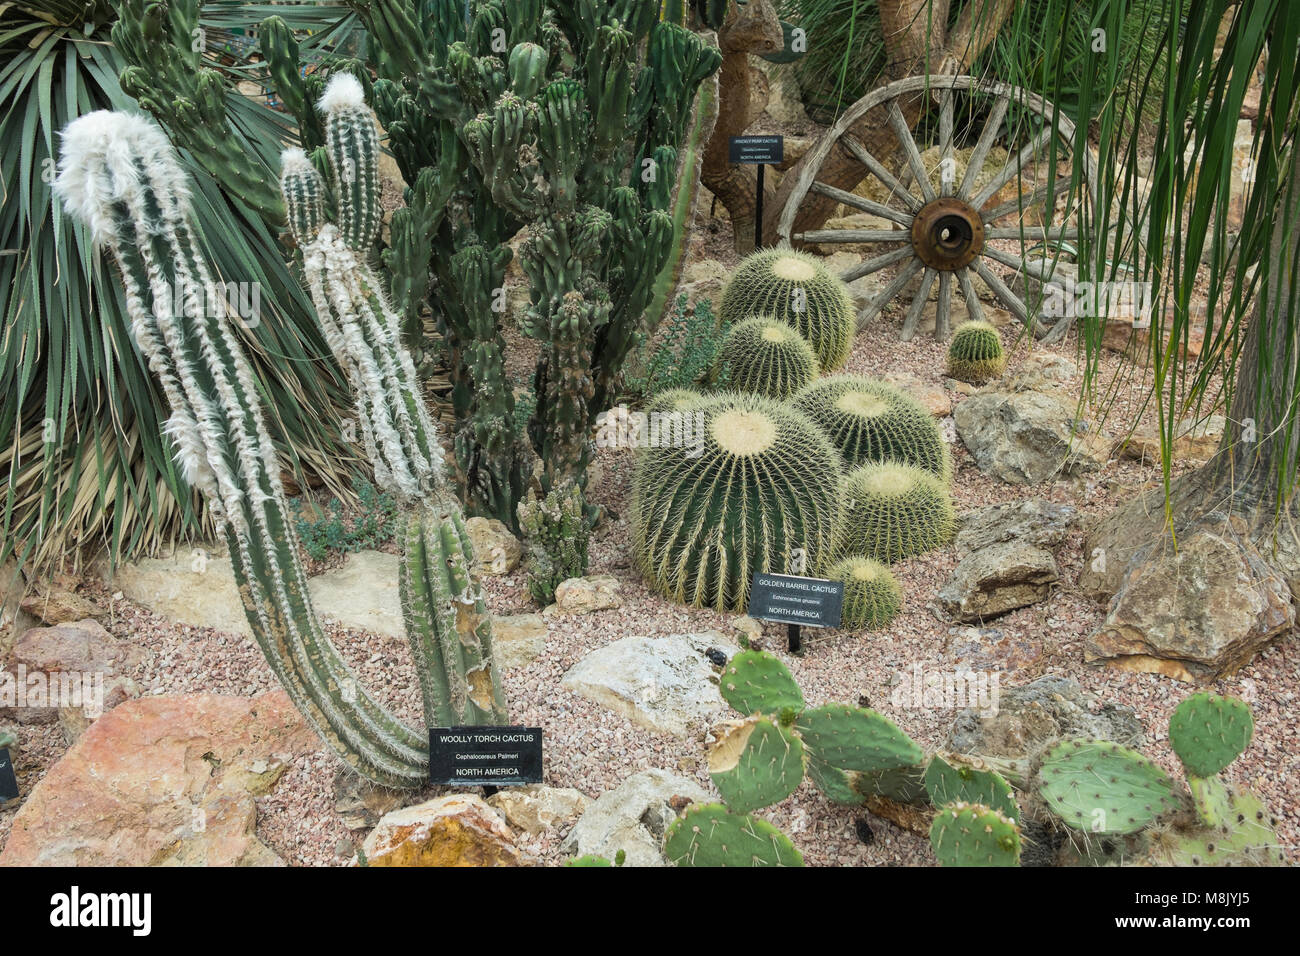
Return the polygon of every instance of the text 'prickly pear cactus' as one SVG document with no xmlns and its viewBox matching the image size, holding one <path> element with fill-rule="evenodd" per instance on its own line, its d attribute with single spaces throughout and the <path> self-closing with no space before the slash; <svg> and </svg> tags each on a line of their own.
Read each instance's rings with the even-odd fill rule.
<svg viewBox="0 0 1300 956">
<path fill-rule="evenodd" d="M 386 786 L 416 787 L 427 781 L 427 736 L 403 724 L 361 686 L 323 632 L 312 607 L 276 459 L 228 307 L 190 233 L 189 191 L 171 145 L 156 126 L 136 116 L 98 111 L 67 127 L 57 187 L 67 207 L 114 256 L 123 278 L 134 339 L 163 387 L 172 411 L 168 427 L 185 479 L 204 494 L 213 514 L 225 529 L 237 582 L 253 634 L 287 693 L 331 747 L 358 772 Z M 504 707 L 491 662 L 490 623 L 480 597 L 465 573 L 471 555 L 458 507 L 443 484 L 437 440 L 414 391 L 408 359 L 396 343 L 393 317 L 373 279 L 341 239 L 330 266 L 338 275 L 319 276 L 321 317 L 359 392 L 358 409 L 386 466 L 386 486 L 420 505 L 411 523 L 425 530 L 426 550 L 408 558 L 408 570 L 426 602 L 408 601 L 407 628 L 423 690 L 428 725 L 504 719 Z M 294 228 L 360 237 L 368 227 L 363 173 L 357 171 L 373 158 L 373 130 L 342 114 L 342 102 L 329 149 L 341 195 L 354 198 L 339 205 L 342 228 L 324 222 L 305 178 Z M 438 575 L 422 570 L 431 559 Z"/>
</svg>

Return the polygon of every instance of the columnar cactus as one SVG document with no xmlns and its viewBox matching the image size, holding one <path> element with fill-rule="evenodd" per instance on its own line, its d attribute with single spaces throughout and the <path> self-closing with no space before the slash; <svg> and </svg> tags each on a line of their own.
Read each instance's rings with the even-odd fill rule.
<svg viewBox="0 0 1300 956">
<path fill-rule="evenodd" d="M 554 601 L 556 587 L 565 580 L 580 576 L 586 571 L 589 531 L 583 511 L 583 498 L 575 484 L 569 483 L 553 490 L 539 500 L 535 494 L 519 505 L 519 521 L 528 545 L 528 583 L 530 594 L 539 605 L 548 605 Z"/>
<path fill-rule="evenodd" d="M 188 189 L 171 146 L 158 128 L 137 116 L 100 112 L 79 119 L 67 128 L 57 188 L 67 207 L 115 257 L 123 278 L 133 333 L 173 410 L 168 427 L 185 480 L 203 493 L 226 535 L 237 582 L 253 634 L 290 697 L 330 746 L 356 771 L 385 786 L 418 787 L 427 780 L 427 737 L 402 723 L 361 686 L 323 632 L 312 608 L 276 460 L 246 361 L 233 328 L 234 317 L 192 239 Z M 418 540 L 403 572 L 408 634 L 425 698 L 427 725 L 504 719 L 504 706 L 491 662 L 490 623 L 480 596 L 468 579 L 469 546 L 457 505 L 444 485 L 437 440 L 414 392 L 409 359 L 395 340 L 395 318 L 374 279 L 342 234 L 361 244 L 373 218 L 364 189 L 353 189 L 354 202 L 340 204 L 341 228 L 323 219 L 318 184 L 291 155 L 285 177 L 317 304 L 332 344 L 360 392 L 358 413 L 383 464 L 386 487 L 420 504 L 407 535 Z M 374 141 L 344 95 L 330 113 L 332 164 L 341 178 L 363 167 Z"/>
<path fill-rule="evenodd" d="M 934 475 L 920 468 L 892 462 L 864 464 L 848 474 L 843 485 L 843 506 L 837 541 L 839 554 L 863 556 L 888 564 L 944 546 L 950 541 L 955 529 L 955 516 L 949 491 Z"/>
<path fill-rule="evenodd" d="M 740 322 L 731 329 L 721 349 L 720 356 L 726 376 L 725 385 L 733 389 L 785 400 L 812 382 L 818 372 L 818 360 L 810 345 L 792 326 L 778 320 L 755 316 Z"/>
<path fill-rule="evenodd" d="M 852 300 L 846 285 L 816 258 L 806 253 L 778 248 L 755 252 L 742 261 L 726 286 L 720 308 L 721 318 L 732 325 L 754 315 L 770 316 L 790 324 L 814 347 L 823 371 L 831 371 L 843 365 L 851 349 L 855 321 Z"/>
<path fill-rule="evenodd" d="M 673 600 L 723 610 L 744 610 L 754 572 L 816 573 L 829 557 L 838 506 L 839 464 L 835 450 L 804 416 L 773 400 L 753 395 L 727 393 L 703 399 L 692 407 L 676 440 L 639 450 L 631 512 L 634 557 L 651 587 Z"/>
<path fill-rule="evenodd" d="M 1005 368 L 1007 361 L 1000 335 L 994 325 L 981 321 L 968 321 L 958 326 L 949 347 L 947 359 L 947 371 L 949 376 L 955 379 L 976 384 L 980 384 L 999 377 Z"/>
<path fill-rule="evenodd" d="M 794 404 L 822 429 L 841 453 L 848 469 L 865 463 L 891 461 L 919 467 L 947 482 L 952 472 L 951 455 L 937 423 L 920 403 L 889 383 L 865 376 L 844 374 L 828 377 L 814 382 L 795 397 Z"/>
</svg>

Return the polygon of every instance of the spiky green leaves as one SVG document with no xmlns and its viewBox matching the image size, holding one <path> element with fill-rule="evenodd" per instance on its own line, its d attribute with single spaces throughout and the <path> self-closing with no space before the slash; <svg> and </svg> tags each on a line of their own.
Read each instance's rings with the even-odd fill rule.
<svg viewBox="0 0 1300 956">
<path fill-rule="evenodd" d="M 1039 773 L 1041 794 L 1050 809 L 1067 825 L 1081 831 L 1106 834 L 1127 834 L 1143 829 L 1163 814 L 1178 808 L 1174 782 L 1162 769 L 1139 753 L 1111 742 L 1069 740 L 1057 744 L 1046 752 Z"/>
<path fill-rule="evenodd" d="M 818 360 L 812 348 L 796 329 L 778 320 L 756 316 L 745 320 L 733 327 L 721 349 L 720 356 L 726 372 L 726 384 L 733 389 L 785 400 L 814 380 L 818 371 Z"/>
<path fill-rule="evenodd" d="M 995 327 L 984 321 L 969 321 L 958 326 L 949 347 L 947 362 L 948 375 L 958 380 L 977 384 L 986 382 L 1001 375 L 1006 365 L 1006 358 L 1000 335 Z"/>
<path fill-rule="evenodd" d="M 733 656 L 724 669 L 720 682 L 720 692 L 725 701 L 740 713 L 747 716 L 759 714 L 777 715 L 788 708 L 797 712 L 802 711 L 805 705 L 802 692 L 787 669 L 775 656 L 763 652 L 745 651 Z"/>
<path fill-rule="evenodd" d="M 950 495 L 944 485 L 930 473 L 910 465 L 888 462 L 862 465 L 849 473 L 844 482 L 842 515 L 838 540 L 838 553 L 866 556 L 884 563 L 891 563 L 947 545 L 953 534 L 956 520 Z"/>
<path fill-rule="evenodd" d="M 1253 717 L 1249 707 L 1238 699 L 1202 692 L 1189 697 L 1179 704 L 1169 720 L 1169 736 L 1170 744 L 1189 775 L 1197 777 L 1211 777 L 1232 763 L 1249 745 L 1253 732 Z"/>
<path fill-rule="evenodd" d="M 770 316 L 794 327 L 815 348 L 822 371 L 834 370 L 844 363 L 850 351 L 854 327 L 854 312 L 847 286 L 815 257 L 802 252 L 779 248 L 758 251 L 742 261 L 724 291 L 720 311 L 723 321 L 734 325 L 754 315 Z"/>
<path fill-rule="evenodd" d="M 683 412 L 676 437 L 640 451 L 634 481 L 632 512 L 633 547 L 637 562 L 651 587 L 673 600 L 724 611 L 744 609 L 754 572 L 789 573 L 801 549 L 805 570 L 815 574 L 829 557 L 838 507 L 840 467 L 835 451 L 807 418 L 771 399 L 741 394 L 725 394 L 705 399 Z"/>
<path fill-rule="evenodd" d="M 1020 814 L 1011 786 L 999 773 L 990 769 L 974 766 L 958 757 L 946 758 L 936 755 L 931 759 L 924 776 L 925 788 L 935 806 L 942 807 L 956 803 L 981 804 L 997 811 L 1012 821 L 1019 821 Z"/>
<path fill-rule="evenodd" d="M 801 740 L 788 729 L 766 718 L 756 717 L 731 725 L 711 749 L 708 756 L 710 776 L 729 807 L 744 812 L 779 803 L 796 790 L 804 776 L 804 748 Z"/>
<path fill-rule="evenodd" d="M 843 582 L 844 586 L 841 627 L 852 629 L 862 628 L 877 629 L 886 626 L 896 617 L 902 606 L 902 589 L 887 566 L 870 558 L 854 556 L 839 560 L 825 575 L 831 580 Z"/>
<path fill-rule="evenodd" d="M 694 805 L 667 829 L 664 851 L 668 860 L 676 865 L 699 867 L 802 866 L 804 859 L 788 838 L 775 827 L 763 820 L 730 811 L 721 804 Z"/>
<path fill-rule="evenodd" d="M 840 452 L 847 467 L 873 462 L 894 461 L 919 467 L 947 482 L 952 473 L 951 455 L 938 426 L 928 411 L 915 400 L 890 384 L 864 376 L 847 374 L 829 377 L 816 382 L 796 396 L 794 404 L 821 428 Z"/>
<path fill-rule="evenodd" d="M 1019 829 L 1015 822 L 997 811 L 979 804 L 958 803 L 941 810 L 933 821 L 930 836 L 933 850 L 943 866 L 1018 866 L 1021 842 Z"/>
</svg>

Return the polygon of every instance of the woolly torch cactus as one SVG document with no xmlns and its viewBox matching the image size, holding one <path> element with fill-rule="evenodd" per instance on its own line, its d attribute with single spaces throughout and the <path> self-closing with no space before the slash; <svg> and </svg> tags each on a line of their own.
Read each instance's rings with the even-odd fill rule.
<svg viewBox="0 0 1300 956">
<path fill-rule="evenodd" d="M 364 690 L 323 632 L 310 602 L 295 533 L 249 367 L 233 329 L 235 317 L 203 260 L 191 231 L 189 191 L 171 145 L 157 127 L 138 116 L 100 111 L 80 118 L 66 128 L 57 189 L 70 213 L 82 219 L 115 259 L 122 273 L 133 336 L 161 383 L 172 410 L 168 427 L 185 479 L 203 493 L 215 518 L 224 528 L 239 589 L 254 636 L 290 697 L 330 746 L 359 773 L 384 786 L 418 787 L 427 780 L 427 736 L 401 722 Z M 396 338 L 393 314 L 356 251 L 366 243 L 364 162 L 373 160 L 374 138 L 348 134 L 347 124 L 360 122 L 343 104 L 326 115 L 340 126 L 327 145 L 337 180 L 350 185 L 336 190 L 339 224 L 327 223 L 319 207 L 294 202 L 294 232 L 316 216 L 316 241 L 304 243 L 304 258 L 323 257 L 326 271 L 308 264 L 313 296 L 330 339 L 358 391 L 358 407 L 385 484 L 413 505 L 402 577 L 406 621 L 429 727 L 502 721 L 506 713 L 491 659 L 490 620 L 467 571 L 472 556 L 459 507 L 444 486 L 436 437 L 419 401 L 409 360 Z"/>
</svg>

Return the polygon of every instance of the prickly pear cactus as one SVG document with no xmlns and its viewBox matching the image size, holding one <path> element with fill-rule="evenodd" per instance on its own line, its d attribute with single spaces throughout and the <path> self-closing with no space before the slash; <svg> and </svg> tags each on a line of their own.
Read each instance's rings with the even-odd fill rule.
<svg viewBox="0 0 1300 956">
<path fill-rule="evenodd" d="M 720 312 L 722 320 L 734 325 L 752 316 L 768 316 L 790 324 L 811 344 L 817 354 L 822 371 L 831 371 L 843 365 L 851 349 L 855 319 L 851 296 L 846 285 L 814 256 L 794 250 L 777 248 L 757 251 L 743 260 L 724 289 Z"/>
<path fill-rule="evenodd" d="M 1057 744 L 1045 752 L 1039 772 L 1039 791 L 1050 810 L 1072 829 L 1101 834 L 1126 834 L 1136 832 L 1151 824 L 1162 815 L 1177 809 L 1179 805 L 1174 782 L 1161 768 L 1137 752 L 1108 741 L 1067 740 Z"/>
<path fill-rule="evenodd" d="M 923 757 L 920 747 L 893 723 L 873 710 L 838 704 L 830 704 L 806 710 L 797 719 L 795 727 L 808 749 L 821 760 L 841 770 L 868 773 L 908 766 L 918 763 Z"/>
<path fill-rule="evenodd" d="M 981 384 L 999 377 L 1004 370 L 1007 362 L 1000 335 L 995 327 L 985 321 L 968 321 L 958 326 L 949 347 L 947 359 L 947 374 L 954 379 L 975 384 Z"/>
<path fill-rule="evenodd" d="M 670 825 L 666 833 L 664 852 L 669 861 L 679 866 L 709 867 L 803 866 L 803 856 L 780 830 L 763 820 L 747 815 L 733 813 L 720 803 L 691 806 L 682 817 Z"/>
<path fill-rule="evenodd" d="M 774 716 L 788 710 L 795 713 L 801 712 L 805 706 L 801 690 L 786 667 L 773 654 L 757 651 L 744 651 L 733 656 L 724 669 L 720 682 L 720 692 L 725 701 L 737 711 L 746 716 L 761 714 Z"/>
<path fill-rule="evenodd" d="M 1164 866 L 1283 866 L 1288 862 L 1275 831 L 1277 820 L 1265 810 L 1259 798 L 1248 792 L 1238 792 L 1225 787 L 1220 802 L 1220 823 L 1191 830 L 1157 829 L 1147 836 L 1147 863 Z"/>
<path fill-rule="evenodd" d="M 721 349 L 720 358 L 726 372 L 725 385 L 739 391 L 762 395 L 776 399 L 786 399 L 811 383 L 818 373 L 818 359 L 806 340 L 791 325 L 756 315 L 733 326 Z"/>
<path fill-rule="evenodd" d="M 871 462 L 894 462 L 916 466 L 946 482 L 951 478 L 952 465 L 951 456 L 938 425 L 928 411 L 914 399 L 888 383 L 865 376 L 844 374 L 825 378 L 815 382 L 795 397 L 794 404 L 821 428 L 840 452 L 848 468 Z"/>
<path fill-rule="evenodd" d="M 839 460 L 831 445 L 804 416 L 773 400 L 753 395 L 727 393 L 705 399 L 693 407 L 683 439 L 638 450 L 631 515 L 633 553 L 649 585 L 669 599 L 723 611 L 745 609 L 753 572 L 817 573 L 829 558 L 839 505 Z"/>
<path fill-rule="evenodd" d="M 844 583 L 844 591 L 841 627 L 853 629 L 861 628 L 878 629 L 887 626 L 897 615 L 902 607 L 903 597 L 901 587 L 887 566 L 870 558 L 854 556 L 842 559 L 826 572 L 826 578 Z"/>
<path fill-rule="evenodd" d="M 1192 695 L 1181 702 L 1171 716 L 1169 723 L 1169 743 L 1190 777 L 1212 777 L 1232 763 L 1249 745 L 1253 732 L 1253 718 L 1250 708 L 1238 699 L 1203 692 Z"/>
<path fill-rule="evenodd" d="M 755 717 L 732 724 L 714 745 L 708 755 L 710 776 L 729 807 L 740 812 L 746 812 L 779 803 L 796 790 L 804 777 L 804 748 L 801 740 L 787 727 L 763 717 Z"/>
<path fill-rule="evenodd" d="M 927 471 L 909 465 L 887 462 L 862 465 L 850 472 L 843 483 L 843 506 L 837 538 L 837 553 L 864 556 L 888 564 L 944 546 L 950 541 L 955 529 L 956 519 L 950 495 L 943 483 Z"/>
<path fill-rule="evenodd" d="M 981 804 L 997 811 L 1012 821 L 1019 822 L 1020 812 L 1010 785 L 1000 774 L 993 770 L 975 766 L 959 757 L 934 755 L 927 766 L 924 777 L 924 785 L 932 803 L 939 808 L 956 803 Z"/>
<path fill-rule="evenodd" d="M 979 804 L 957 803 L 943 809 L 936 815 L 931 828 L 930 839 L 935 853 L 943 866 L 1016 866 L 1019 862 L 1021 839 L 1019 829 L 1015 822 L 997 811 Z"/>
</svg>

